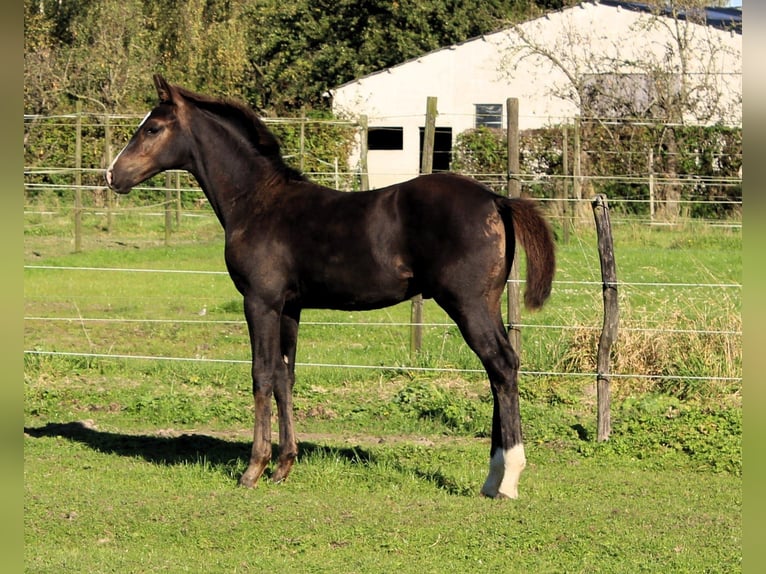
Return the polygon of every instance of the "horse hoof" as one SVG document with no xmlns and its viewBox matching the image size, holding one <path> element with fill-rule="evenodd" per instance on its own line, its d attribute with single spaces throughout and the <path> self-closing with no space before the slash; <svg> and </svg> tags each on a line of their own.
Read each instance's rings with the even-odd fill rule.
<svg viewBox="0 0 766 574">
<path fill-rule="evenodd" d="M 290 461 L 289 464 L 281 465 L 277 468 L 271 480 L 276 484 L 282 483 L 287 479 L 292 467 L 292 461 Z"/>
<path fill-rule="evenodd" d="M 490 494 L 483 491 L 481 491 L 480 496 L 484 498 L 488 498 L 496 500 L 502 500 L 515 498 L 517 497 L 512 497 L 505 494 L 501 492 L 498 492 L 494 494 Z"/>
<path fill-rule="evenodd" d="M 255 476 L 250 475 L 245 472 L 239 480 L 238 484 L 242 487 L 247 488 L 253 488 L 257 486 L 257 482 L 261 475 Z"/>
</svg>

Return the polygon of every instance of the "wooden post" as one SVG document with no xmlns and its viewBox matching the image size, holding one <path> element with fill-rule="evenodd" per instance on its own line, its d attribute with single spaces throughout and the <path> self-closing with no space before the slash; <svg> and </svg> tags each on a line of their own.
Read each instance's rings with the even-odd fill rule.
<svg viewBox="0 0 766 574">
<path fill-rule="evenodd" d="M 610 379 L 611 347 L 617 337 L 619 316 L 616 269 L 614 253 L 614 248 L 607 199 L 604 194 L 597 194 L 592 202 L 592 206 L 595 220 L 598 239 L 598 245 L 602 276 L 602 289 L 604 308 L 603 328 L 599 339 L 597 363 L 597 399 L 598 405 L 597 438 L 599 442 L 608 440 L 611 430 L 610 403 Z"/>
<path fill-rule="evenodd" d="M 569 172 L 568 149 L 568 128 L 564 124 L 562 137 L 563 141 L 562 152 L 562 175 L 563 179 L 562 194 L 562 219 L 563 239 L 564 245 L 569 243 L 570 222 L 569 219 L 570 208 L 569 201 Z"/>
<path fill-rule="evenodd" d="M 577 116 L 574 123 L 573 146 L 573 198 L 571 215 L 573 228 L 576 220 L 580 224 L 579 216 L 582 212 L 580 203 L 582 199 L 582 194 L 581 163 L 582 158 L 581 139 L 581 118 Z"/>
<path fill-rule="evenodd" d="M 650 216 L 650 220 L 653 222 L 655 218 L 655 184 L 654 169 L 653 148 L 650 147 L 649 150 L 648 160 L 649 184 L 649 196 Z"/>
<path fill-rule="evenodd" d="M 164 208 L 164 242 L 167 247 L 170 243 L 170 237 L 172 225 L 172 212 L 173 194 L 172 190 L 173 184 L 172 179 L 172 175 L 170 171 L 165 171 L 165 182 L 166 186 Z"/>
<path fill-rule="evenodd" d="M 112 158 L 112 148 L 111 143 L 112 135 L 110 117 L 107 113 L 104 117 L 105 137 L 105 168 L 111 164 Z M 106 190 L 106 205 L 107 221 L 106 226 L 107 234 L 111 232 L 113 220 L 113 212 L 114 192 L 107 185 Z"/>
<path fill-rule="evenodd" d="M 366 115 L 361 115 L 359 119 L 360 130 L 361 130 L 360 136 L 361 140 L 360 145 L 360 167 L 361 175 L 360 187 L 361 191 L 365 191 L 369 190 L 368 156 L 368 119 Z"/>
<path fill-rule="evenodd" d="M 433 159 L 435 135 L 435 127 L 437 112 L 437 97 L 427 97 L 427 104 L 424 133 L 421 165 L 420 174 L 428 174 L 432 173 L 433 167 Z"/>
<path fill-rule="evenodd" d="M 305 110 L 301 109 L 300 134 L 300 143 L 299 166 L 299 171 L 303 174 L 305 167 L 305 133 L 306 119 Z"/>
<path fill-rule="evenodd" d="M 176 194 L 175 201 L 175 211 L 176 229 L 180 229 L 181 213 L 181 196 L 180 181 L 181 171 L 175 171 L 175 190 Z"/>
<path fill-rule="evenodd" d="M 437 113 L 437 97 L 428 97 L 425 122 L 421 166 L 421 174 L 428 174 L 432 173 L 433 167 L 433 158 L 435 134 L 435 125 Z M 410 349 L 412 358 L 422 347 L 423 300 L 421 295 L 417 295 L 412 298 L 411 313 L 411 326 Z"/>
<path fill-rule="evenodd" d="M 519 103 L 518 98 L 507 98 L 506 104 L 507 114 L 507 154 L 508 158 L 507 173 L 507 191 L 509 198 L 520 197 L 521 192 L 520 169 L 519 126 Z M 521 334 L 519 325 L 521 321 L 520 302 L 519 265 L 517 256 L 520 251 L 517 249 L 514 255 L 507 286 L 507 317 L 509 342 L 517 354 L 521 355 Z"/>
<path fill-rule="evenodd" d="M 80 252 L 82 243 L 82 214 L 83 210 L 82 201 L 82 189 L 81 191 L 82 178 L 81 170 L 82 164 L 82 104 L 81 100 L 76 100 L 76 117 L 75 164 L 75 198 L 74 215 L 75 237 L 75 243 L 74 252 Z"/>
</svg>

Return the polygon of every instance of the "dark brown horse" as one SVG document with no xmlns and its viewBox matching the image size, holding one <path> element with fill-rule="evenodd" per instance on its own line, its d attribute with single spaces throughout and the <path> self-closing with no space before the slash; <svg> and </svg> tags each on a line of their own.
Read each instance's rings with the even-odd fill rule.
<svg viewBox="0 0 766 574">
<path fill-rule="evenodd" d="M 275 396 L 279 419 L 279 455 L 273 481 L 286 479 L 299 452 L 294 431 L 292 394 L 300 313 L 303 308 L 366 310 L 397 304 L 418 294 L 434 299 L 449 314 L 487 371 L 494 400 L 489 475 L 480 492 L 487 497 L 517 497 L 519 476 L 525 465 L 517 387 L 518 357 L 509 343 L 500 308 L 501 296 L 508 278 L 517 238 L 527 252 L 526 307 L 539 309 L 550 294 L 555 267 L 552 233 L 532 200 L 501 198 L 473 179 L 451 174 L 427 175 L 371 192 L 346 193 L 313 184 L 283 162 L 278 141 L 251 110 L 240 103 L 207 97 L 167 83 L 161 76 L 153 77 L 160 100 L 106 171 L 107 184 L 120 194 L 163 170 L 185 169 L 197 178 L 225 232 L 225 261 L 232 280 L 244 299 L 244 308 L 251 344 L 255 421 L 251 458 L 239 484 L 253 487 L 271 459 L 271 396 Z"/>
</svg>

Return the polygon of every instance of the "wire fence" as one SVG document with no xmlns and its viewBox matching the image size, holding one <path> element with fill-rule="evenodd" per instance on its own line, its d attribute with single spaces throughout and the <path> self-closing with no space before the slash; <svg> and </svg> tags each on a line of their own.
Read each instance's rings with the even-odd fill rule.
<svg viewBox="0 0 766 574">
<path fill-rule="evenodd" d="M 192 319 L 142 317 L 137 318 L 84 316 L 78 312 L 77 316 L 29 315 L 24 317 L 25 323 L 67 323 L 78 326 L 96 323 L 115 326 L 118 331 L 121 326 L 141 324 L 152 325 L 170 325 L 182 329 L 198 327 L 238 327 L 245 333 L 245 319 L 215 319 L 200 317 Z M 250 364 L 250 357 L 224 358 L 192 356 L 178 356 L 94 352 L 86 350 L 63 350 L 39 348 L 25 348 L 24 354 L 111 360 L 124 360 L 245 365 Z M 330 361 L 297 362 L 296 366 L 301 368 L 342 369 L 394 372 L 456 374 L 485 373 L 481 368 L 445 366 L 425 366 L 415 363 L 372 364 Z M 733 299 L 735 308 L 739 306 L 742 285 L 738 283 L 680 283 L 676 282 L 618 281 L 617 285 L 622 296 L 630 300 L 632 291 L 649 288 L 675 290 L 679 292 L 701 291 L 705 300 L 710 299 L 709 291 L 726 292 L 726 297 Z M 24 265 L 26 271 L 66 273 L 88 272 L 105 277 L 114 273 L 213 276 L 229 276 L 225 271 L 208 270 L 42 265 Z M 741 339 L 741 328 L 670 328 L 663 324 L 655 327 L 628 325 L 620 327 L 620 333 L 634 333 L 655 336 L 662 334 L 674 337 L 688 335 L 699 337 L 719 337 L 733 342 Z M 741 383 L 741 367 L 732 369 L 736 373 L 730 376 L 700 373 L 674 373 L 615 372 L 609 375 L 616 379 L 661 379 L 669 381 L 715 381 L 725 383 Z M 361 321 L 352 318 L 345 320 L 302 321 L 302 327 L 326 327 L 334 329 L 353 329 L 363 332 L 372 329 L 400 331 L 412 327 L 412 321 Z M 515 326 L 524 331 L 546 330 L 551 331 L 588 331 L 595 335 L 601 330 L 598 325 L 553 323 L 523 323 Z M 586 370 L 522 370 L 520 375 L 537 377 L 572 377 L 582 379 L 596 379 L 598 372 Z M 598 281 L 563 281 L 555 281 L 555 288 L 567 288 L 595 293 L 600 291 L 603 284 Z M 420 326 L 442 330 L 457 329 L 452 321 L 423 321 Z M 141 307 L 141 297 L 131 299 Z M 63 297 L 70 302 L 72 296 L 68 294 Z"/>
<path fill-rule="evenodd" d="M 25 148 L 28 156 L 25 172 L 25 250 L 28 262 L 51 252 L 63 255 L 81 250 L 83 240 L 87 248 L 106 245 L 180 244 L 220 237 L 218 222 L 194 178 L 177 171 L 152 179 L 125 197 L 111 197 L 103 179 L 103 169 L 112 155 L 111 146 L 126 142 L 140 115 L 100 117 L 70 114 L 54 117 L 25 116 Z M 610 204 L 618 206 L 611 220 L 614 225 L 690 226 L 694 229 L 740 232 L 741 193 L 710 194 L 710 189 L 741 189 L 741 174 L 669 176 L 650 173 L 638 166 L 635 171 L 612 175 L 566 175 L 531 169 L 518 175 L 523 191 L 543 203 L 550 218 L 562 225 L 571 220 L 575 205 L 589 203 L 590 199 L 563 198 L 560 190 L 585 181 L 595 186 L 640 187 L 635 196 L 609 197 Z M 675 282 L 659 281 L 619 281 L 617 286 L 626 308 L 645 306 L 642 290 L 673 291 L 661 304 L 680 305 L 681 294 L 688 298 L 699 292 L 702 306 L 716 306 L 711 290 L 727 301 L 723 313 L 735 316 L 714 326 L 703 317 L 698 322 L 670 324 L 659 317 L 653 326 L 640 313 L 621 321 L 620 334 L 654 338 L 661 336 L 715 338 L 717 344 L 734 348 L 724 359 L 733 362 L 726 374 L 683 371 L 643 372 L 627 367 L 610 375 L 618 379 L 708 380 L 741 383 L 741 283 L 710 281 Z M 359 189 L 360 170 L 346 166 L 345 147 L 334 156 L 318 155 L 306 143 L 306 129 L 348 130 L 358 135 L 358 124 L 351 122 L 289 118 L 266 120 L 276 128 L 290 129 L 284 154 L 300 165 L 309 177 L 324 184 L 349 190 Z M 244 320 L 184 319 L 147 316 L 127 318 L 88 315 L 66 316 L 36 312 L 34 297 L 27 297 L 32 312 L 25 316 L 25 325 L 84 324 L 105 324 L 119 327 L 136 324 L 173 325 L 182 328 L 244 326 Z M 249 364 L 250 357 L 213 358 L 193 356 L 172 356 L 103 352 L 79 349 L 48 349 L 25 344 L 25 354 L 116 360 L 173 361 Z M 225 271 L 182 269 L 139 269 L 127 267 L 38 265 L 27 263 L 24 271 L 46 273 L 93 272 L 98 283 L 113 273 L 227 276 Z M 481 368 L 392 363 L 378 365 L 340 361 L 307 361 L 296 365 L 307 368 L 440 373 L 484 373 Z M 690 191 L 676 200 L 681 216 L 670 222 L 654 219 L 650 188 L 681 185 Z M 527 331 L 598 335 L 597 312 L 587 319 L 570 317 L 545 324 L 528 323 L 515 326 Z M 413 325 L 406 321 L 308 321 L 302 326 L 338 329 L 405 329 Z M 556 280 L 554 289 L 576 291 L 596 298 L 601 295 L 602 281 L 569 279 Z M 521 370 L 526 376 L 596 378 L 594 369 L 574 368 Z M 57 130 L 71 131 L 78 120 L 86 136 L 81 159 L 75 161 L 75 152 Z M 725 217 L 689 217 L 692 206 L 709 205 L 729 214 Z M 473 177 L 492 185 L 506 185 L 508 173 L 472 173 Z M 422 326 L 443 330 L 455 328 L 451 322 L 429 321 Z M 55 165 L 62 158 L 72 158 L 71 165 Z M 67 301 L 85 296 L 76 294 L 61 295 Z M 74 221 L 86 221 L 79 230 Z M 644 159 L 633 162 L 644 167 Z M 132 299 L 140 306 L 140 296 Z"/>
</svg>

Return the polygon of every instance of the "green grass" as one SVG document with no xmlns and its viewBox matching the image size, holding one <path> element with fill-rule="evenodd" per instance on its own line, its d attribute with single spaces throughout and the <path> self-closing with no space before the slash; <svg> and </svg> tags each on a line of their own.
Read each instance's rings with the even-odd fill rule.
<svg viewBox="0 0 766 574">
<path fill-rule="evenodd" d="M 480 373 L 409 370 L 397 367 L 478 369 L 478 364 L 452 325 L 426 328 L 423 353 L 411 359 L 408 328 L 347 323 L 405 323 L 409 318 L 409 304 L 364 314 L 306 310 L 300 337 L 295 406 L 301 453 L 289 481 L 277 486 L 264 479 L 252 492 L 235 486 L 248 457 L 252 417 L 247 338 L 239 297 L 227 276 L 25 269 L 25 349 L 52 352 L 222 359 L 221 363 L 25 354 L 25 563 L 29 572 L 252 572 L 281 569 L 290 572 L 442 572 L 449 569 L 548 572 L 729 572 L 741 570 L 741 382 L 692 379 L 705 375 L 741 376 L 741 337 L 689 334 L 699 329 L 741 330 L 740 290 L 627 285 L 620 289 L 621 331 L 615 354 L 616 372 L 648 373 L 653 376 L 613 379 L 613 434 L 607 443 L 596 443 L 595 399 L 591 377 L 522 375 L 521 406 L 528 462 L 517 501 L 490 501 L 477 496 L 487 470 L 491 408 L 487 383 Z M 525 371 L 589 372 L 601 321 L 601 286 L 569 283 L 600 280 L 594 235 L 581 230 L 558 251 L 558 275 L 551 301 L 541 313 L 524 315 L 522 367 Z M 739 283 L 742 270 L 741 231 L 707 227 L 657 228 L 625 224 L 614 227 L 618 277 L 625 283 Z M 165 246 L 139 227 L 111 235 L 96 230 L 84 253 L 72 253 L 40 230 L 25 237 L 25 264 L 36 265 L 224 271 L 220 233 L 192 224 Z M 426 301 L 425 322 L 449 323 L 441 310 Z M 314 363 L 370 365 L 376 369 L 321 368 Z M 658 326 L 677 330 L 673 333 L 630 331 Z"/>
<path fill-rule="evenodd" d="M 233 486 L 247 442 L 210 438 L 161 439 L 144 436 L 137 439 L 103 430 L 51 429 L 26 440 L 26 564 L 29 572 L 85 571 L 254 572 L 268 569 L 295 572 L 443 572 L 456 567 L 496 571 L 569 572 L 733 572 L 741 567 L 741 493 L 732 477 L 670 467 L 659 473 L 626 460 L 583 460 L 546 456 L 537 447 L 529 450 L 533 462 L 526 471 L 520 500 L 493 502 L 476 496 L 476 484 L 483 478 L 485 446 L 459 442 L 429 447 L 407 444 L 388 446 L 343 446 L 334 441 L 309 443 L 288 483 L 276 486 L 266 481 L 250 492 Z"/>
</svg>

